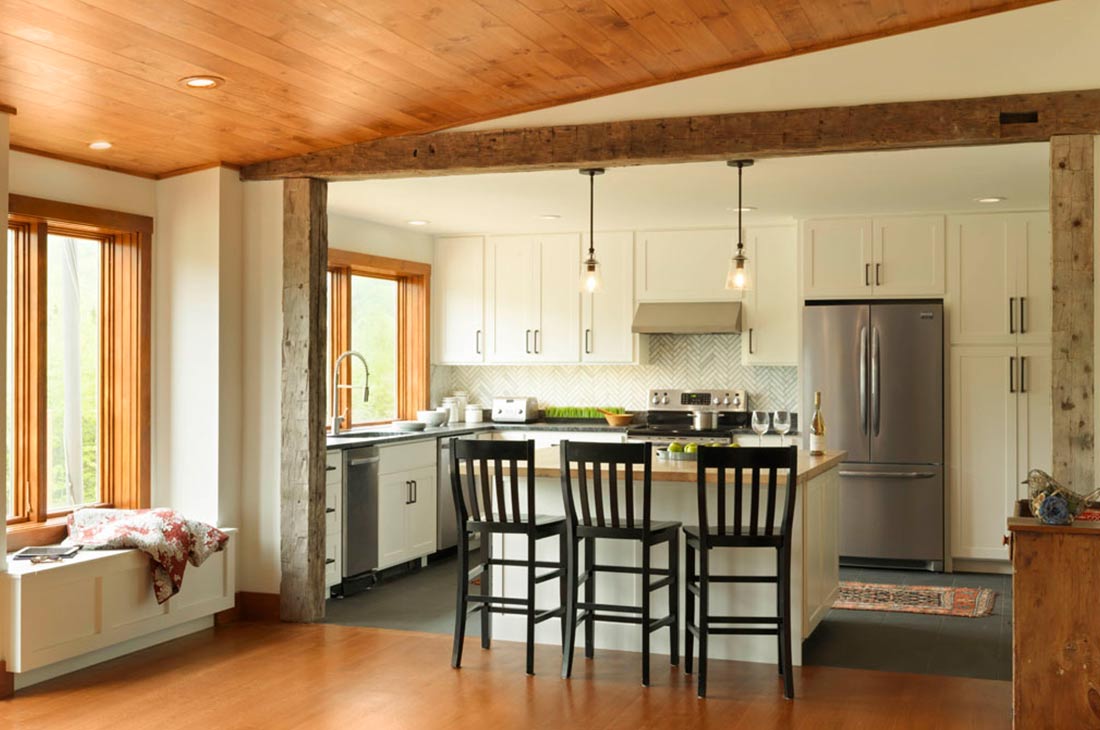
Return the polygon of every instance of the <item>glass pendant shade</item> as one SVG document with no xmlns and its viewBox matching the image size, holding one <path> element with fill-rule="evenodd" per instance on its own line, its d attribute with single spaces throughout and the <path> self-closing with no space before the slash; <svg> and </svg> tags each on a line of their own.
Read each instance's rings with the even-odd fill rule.
<svg viewBox="0 0 1100 730">
<path fill-rule="evenodd" d="M 600 291 L 602 284 L 602 280 L 600 266 L 597 260 L 593 257 L 589 257 L 582 265 L 581 270 L 581 283 L 582 291 L 589 293 L 594 293 Z"/>
<path fill-rule="evenodd" d="M 731 259 L 726 279 L 725 289 L 730 290 L 742 290 L 750 287 L 747 265 L 747 258 L 741 253 Z"/>
</svg>

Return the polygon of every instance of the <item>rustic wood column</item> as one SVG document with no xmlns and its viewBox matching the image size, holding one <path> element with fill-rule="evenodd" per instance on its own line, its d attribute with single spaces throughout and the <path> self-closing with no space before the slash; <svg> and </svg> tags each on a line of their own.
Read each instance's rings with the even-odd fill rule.
<svg viewBox="0 0 1100 730">
<path fill-rule="evenodd" d="M 281 393 L 281 561 L 280 614 L 283 621 L 312 622 L 324 616 L 325 462 L 324 422 L 326 333 L 325 306 L 327 256 L 327 183 L 318 179 L 301 178 L 285 180 L 283 202 L 283 284 L 282 297 L 283 331 Z"/>
<path fill-rule="evenodd" d="M 1053 303 L 1052 307 L 1053 459 L 1054 476 L 1075 491 L 1085 494 L 1094 490 L 1094 382 L 1094 139 L 1092 135 L 1064 135 L 1051 138 L 1051 177 L 1052 257 Z"/>
</svg>

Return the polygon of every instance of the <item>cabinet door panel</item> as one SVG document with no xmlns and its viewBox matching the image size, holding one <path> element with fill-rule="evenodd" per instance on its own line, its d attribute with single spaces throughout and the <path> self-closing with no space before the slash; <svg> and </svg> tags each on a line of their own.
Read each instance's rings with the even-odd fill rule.
<svg viewBox="0 0 1100 730">
<path fill-rule="evenodd" d="M 874 294 L 878 296 L 941 296 L 945 289 L 945 269 L 944 216 L 915 216 L 874 219 L 874 250 L 872 275 Z"/>
<path fill-rule="evenodd" d="M 485 348 L 483 317 L 484 295 L 484 239 L 480 237 L 437 239 L 433 267 L 433 296 L 436 314 L 435 330 L 438 344 L 437 360 L 445 364 L 479 363 L 483 361 Z"/>
<path fill-rule="evenodd" d="M 402 562 L 407 559 L 406 519 L 405 512 L 412 491 L 408 483 L 411 478 L 408 472 L 399 472 L 381 477 L 379 485 L 378 538 L 378 557 L 380 569 Z"/>
<path fill-rule="evenodd" d="M 600 262 L 602 275 L 602 290 L 594 294 L 582 293 L 581 361 L 588 363 L 630 363 L 634 361 L 636 336 L 631 332 L 634 304 L 634 235 L 628 232 L 597 234 L 596 258 Z M 582 257 L 586 256 L 588 236 L 584 235 L 581 242 Z"/>
<path fill-rule="evenodd" d="M 951 419 L 952 447 L 949 457 L 952 499 L 952 554 L 958 558 L 991 559 L 1008 559 L 1007 549 L 1002 544 L 1002 537 L 1017 494 L 1018 468 L 1017 426 L 1019 399 L 1011 380 L 1010 359 L 1017 356 L 1016 347 L 1001 346 L 967 347 L 952 347 L 951 396 Z"/>
<path fill-rule="evenodd" d="M 535 360 L 559 363 L 577 363 L 580 356 L 580 241 L 577 235 L 567 234 L 539 237 L 539 280 L 538 317 L 534 326 L 537 331 L 537 341 L 533 341 Z"/>
<path fill-rule="evenodd" d="M 1015 320 L 1014 308 L 1016 293 L 1019 231 L 1011 216 L 997 215 L 949 216 L 948 223 L 949 276 L 949 294 L 951 301 L 951 344 L 1014 344 L 1016 335 L 1010 331 L 1010 316 Z"/>
<path fill-rule="evenodd" d="M 435 551 L 436 546 L 437 508 L 437 471 L 428 467 L 408 474 L 409 479 L 413 481 L 413 501 L 405 508 L 405 549 L 409 559 L 425 556 Z"/>
<path fill-rule="evenodd" d="M 1018 376 L 1018 386 L 1020 390 L 1018 414 L 1018 465 L 1016 498 L 1027 498 L 1027 487 L 1022 483 L 1031 469 L 1037 468 L 1049 471 L 1052 466 L 1052 354 L 1050 345 L 1026 345 L 1019 347 L 1020 369 Z"/>
<path fill-rule="evenodd" d="M 492 237 L 486 240 L 488 296 L 487 339 L 486 360 L 498 362 L 520 362 L 534 358 L 533 338 L 537 323 L 540 245 L 537 238 L 526 236 Z"/>
<path fill-rule="evenodd" d="M 749 228 L 746 233 L 748 262 L 751 288 L 744 295 L 743 331 L 741 337 L 743 365 L 798 365 L 799 311 L 797 269 L 797 230 L 794 226 Z"/>
<path fill-rule="evenodd" d="M 871 272 L 873 232 L 871 219 L 831 219 L 806 221 L 803 230 L 803 293 L 806 298 L 865 297 L 872 295 L 872 283 Z"/>
<path fill-rule="evenodd" d="M 702 229 L 677 231 L 646 231 L 637 233 L 636 257 L 636 292 L 638 301 L 696 301 L 737 299 L 740 293 L 724 289 L 730 259 L 736 246 L 736 229 Z"/>
<path fill-rule="evenodd" d="M 1018 260 L 1017 293 L 1023 300 L 1017 321 L 1020 326 L 1018 341 L 1022 344 L 1049 344 L 1051 336 L 1052 315 L 1052 246 L 1049 213 L 1018 214 L 1020 230 L 1020 251 Z"/>
</svg>

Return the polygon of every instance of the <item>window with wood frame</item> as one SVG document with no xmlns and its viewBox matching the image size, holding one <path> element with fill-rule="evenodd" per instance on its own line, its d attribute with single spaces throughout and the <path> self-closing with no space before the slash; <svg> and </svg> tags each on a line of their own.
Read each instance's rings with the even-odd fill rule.
<svg viewBox="0 0 1100 730">
<path fill-rule="evenodd" d="M 151 218 L 15 195 L 10 195 L 7 240 L 7 517 L 9 549 L 58 541 L 64 534 L 63 517 L 75 508 L 90 505 L 135 508 L 149 507 L 150 401 L 150 342 Z"/>
<path fill-rule="evenodd" d="M 359 352 L 366 360 L 369 368 L 369 397 L 364 401 L 366 378 L 362 363 L 354 357 L 343 358 L 339 375 L 338 411 L 343 417 L 342 429 L 414 418 L 417 411 L 427 407 L 429 399 L 429 301 L 431 267 L 427 264 L 333 249 L 328 250 L 328 297 L 329 340 L 326 374 L 329 410 L 332 402 L 332 378 L 335 359 L 348 350 Z M 331 411 L 326 422 L 331 423 Z"/>
</svg>

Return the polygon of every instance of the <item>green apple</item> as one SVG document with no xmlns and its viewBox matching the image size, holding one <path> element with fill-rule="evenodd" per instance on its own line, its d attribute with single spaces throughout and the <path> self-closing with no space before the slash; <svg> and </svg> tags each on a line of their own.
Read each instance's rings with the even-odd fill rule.
<svg viewBox="0 0 1100 730">
<path fill-rule="evenodd" d="M 681 444 L 677 442 L 671 442 L 668 447 L 668 451 L 671 453 L 679 453 L 685 450 Z"/>
<path fill-rule="evenodd" d="M 688 442 L 683 448 L 684 453 L 692 454 L 697 453 L 698 449 L 698 444 L 692 442 Z"/>
<path fill-rule="evenodd" d="M 740 444 L 736 442 L 733 442 L 727 445 L 728 448 L 739 448 Z"/>
</svg>

